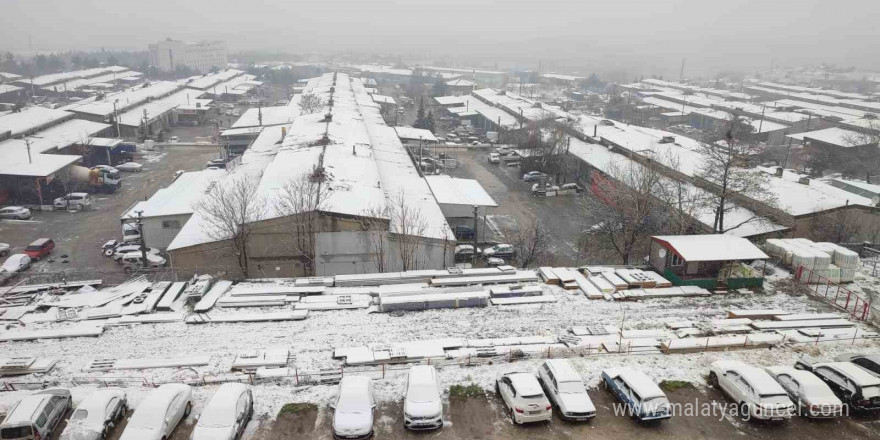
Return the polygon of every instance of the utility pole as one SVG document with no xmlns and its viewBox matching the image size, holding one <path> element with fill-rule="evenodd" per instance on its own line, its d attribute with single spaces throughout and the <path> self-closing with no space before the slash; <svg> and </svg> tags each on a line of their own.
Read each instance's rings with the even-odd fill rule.
<svg viewBox="0 0 880 440">
<path fill-rule="evenodd" d="M 145 239 L 143 230 L 142 215 L 143 210 L 137 210 L 136 213 L 138 217 L 137 218 L 136 224 L 138 228 L 140 245 L 141 246 L 142 266 L 143 267 L 149 268 L 149 263 L 147 259 L 147 252 L 145 243 Z"/>
<path fill-rule="evenodd" d="M 29 164 L 32 164 L 31 149 L 30 147 L 31 143 L 30 139 L 28 139 L 26 138 L 25 140 L 27 152 L 28 156 Z"/>
<path fill-rule="evenodd" d="M 473 232 L 473 254 L 472 265 L 476 266 L 476 263 L 478 256 L 478 205 L 473 205 L 473 219 L 474 223 Z"/>
<path fill-rule="evenodd" d="M 758 132 L 759 134 L 762 132 L 762 128 L 765 114 L 766 106 L 766 105 L 762 107 L 761 119 L 760 120 Z"/>
<path fill-rule="evenodd" d="M 118 99 L 115 99 L 113 103 L 114 120 L 116 128 L 116 136 L 121 138 L 121 134 L 119 124 L 119 117 L 117 107 Z"/>
</svg>

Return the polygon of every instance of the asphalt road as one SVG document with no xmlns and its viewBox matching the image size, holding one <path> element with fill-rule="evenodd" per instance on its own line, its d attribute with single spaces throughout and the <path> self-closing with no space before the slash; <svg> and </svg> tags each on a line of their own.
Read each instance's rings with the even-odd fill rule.
<svg viewBox="0 0 880 440">
<path fill-rule="evenodd" d="M 69 212 L 65 210 L 40 212 L 34 210 L 32 219 L 25 221 L 0 220 L 0 242 L 9 243 L 12 247 L 11 253 L 20 253 L 31 241 L 44 237 L 54 238 L 56 248 L 51 256 L 35 263 L 21 275 L 32 278 L 27 283 L 53 282 L 67 280 L 102 278 L 108 284 L 122 282 L 127 278 L 118 264 L 100 254 L 100 246 L 108 240 L 121 238 L 120 215 L 137 201 L 149 198 L 159 189 L 170 185 L 177 170 L 193 171 L 203 169 L 207 161 L 218 153 L 216 147 L 169 146 L 134 159 L 145 166 L 139 173 L 121 173 L 123 178 L 122 188 L 114 194 L 94 194 L 93 209 L 79 212 Z M 19 282 L 21 278 L 12 278 L 9 283 Z"/>
</svg>

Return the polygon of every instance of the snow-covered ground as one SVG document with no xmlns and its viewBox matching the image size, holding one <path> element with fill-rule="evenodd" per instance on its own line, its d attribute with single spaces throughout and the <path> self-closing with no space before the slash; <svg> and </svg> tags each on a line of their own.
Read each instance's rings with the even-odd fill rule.
<svg viewBox="0 0 880 440">
<path fill-rule="evenodd" d="M 795 313 L 828 312 L 834 310 L 807 296 L 793 296 L 785 293 L 765 294 L 734 294 L 695 298 L 676 298 L 627 302 L 589 300 L 582 294 L 547 286 L 547 290 L 559 299 L 554 303 L 514 306 L 436 310 L 400 313 L 369 313 L 364 309 L 339 311 L 313 312 L 303 321 L 257 323 L 188 325 L 182 322 L 137 325 L 126 327 L 108 327 L 100 337 L 0 343 L 0 353 L 13 356 L 58 357 L 60 363 L 48 374 L 23 377 L 25 381 L 48 380 L 69 383 L 72 378 L 126 376 L 159 380 L 228 373 L 235 356 L 243 352 L 275 346 L 289 347 L 293 365 L 302 370 L 339 368 L 340 362 L 331 358 L 333 348 L 445 338 L 475 339 L 541 335 L 558 336 L 567 334 L 572 326 L 607 324 L 630 330 L 662 327 L 667 322 L 688 320 L 703 321 L 726 316 L 727 309 L 780 309 Z M 849 343 L 823 343 L 816 347 L 759 349 L 690 354 L 593 355 L 572 360 L 590 386 L 597 385 L 602 368 L 623 365 L 640 367 L 657 380 L 669 379 L 684 380 L 701 385 L 712 361 L 723 358 L 739 359 L 761 366 L 782 364 L 791 365 L 800 354 L 832 356 L 838 352 L 856 350 L 878 352 L 880 342 L 856 341 L 853 348 Z M 312 402 L 326 404 L 335 391 L 335 386 L 323 385 L 298 387 L 288 384 L 261 384 L 254 387 L 256 413 L 274 417 L 283 404 L 290 402 Z M 212 358 L 209 365 L 195 368 L 83 373 L 82 368 L 95 357 L 126 358 L 167 358 L 208 354 Z M 511 370 L 536 370 L 541 360 L 534 359 L 510 363 L 503 362 L 475 367 L 445 366 L 439 372 L 444 385 L 476 383 L 490 390 L 498 373 Z M 381 401 L 400 400 L 404 394 L 405 369 L 389 369 L 385 379 L 376 381 L 377 398 Z M 196 416 L 217 386 L 194 388 Z M 0 413 L 16 401 L 27 392 L 0 392 Z M 132 406 L 136 406 L 148 388 L 127 388 Z M 92 388 L 79 387 L 74 390 L 75 402 L 87 394 Z M 234 308 L 214 313 L 234 313 Z M 877 281 L 862 278 L 865 283 Z"/>
</svg>

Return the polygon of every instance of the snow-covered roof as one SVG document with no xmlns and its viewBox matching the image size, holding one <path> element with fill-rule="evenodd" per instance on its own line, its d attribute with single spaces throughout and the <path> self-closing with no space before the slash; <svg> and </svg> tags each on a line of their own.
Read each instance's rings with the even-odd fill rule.
<svg viewBox="0 0 880 440">
<path fill-rule="evenodd" d="M 440 96 L 432 98 L 439 104 L 444 105 L 459 104 L 464 105 L 467 101 L 469 99 L 469 95 L 463 95 L 459 96 Z"/>
<path fill-rule="evenodd" d="M 98 87 L 102 87 L 101 84 L 105 84 L 111 87 L 113 82 L 121 80 L 125 78 L 141 77 L 142 73 L 133 71 L 126 71 L 124 72 L 110 72 L 98 76 L 87 78 L 75 78 L 63 81 L 58 83 L 43 87 L 42 90 L 55 92 L 72 91 L 89 87 L 93 88 Z"/>
<path fill-rule="evenodd" d="M 0 84 L 0 94 L 3 94 L 20 90 L 23 88 L 16 86 L 9 84 Z"/>
<path fill-rule="evenodd" d="M 847 130 L 837 127 L 831 127 L 825 129 L 801 133 L 797 134 L 806 141 L 813 140 L 832 145 L 845 148 L 871 144 L 870 139 L 866 139 L 865 135 L 855 131 Z"/>
<path fill-rule="evenodd" d="M 663 243 L 668 248 L 674 251 L 684 259 L 689 262 L 714 261 L 735 261 L 765 259 L 769 258 L 764 252 L 745 238 L 722 234 L 707 234 L 701 235 L 657 236 L 651 237 L 656 241 Z"/>
<path fill-rule="evenodd" d="M 101 123 L 78 119 L 73 119 L 61 123 L 50 128 L 32 134 L 26 137 L 30 142 L 31 153 L 38 154 L 57 149 L 61 149 L 70 145 L 77 143 L 87 143 L 90 137 L 110 127 L 108 124 Z M 0 143 L 0 151 L 4 151 L 8 148 L 18 149 L 19 148 L 26 148 L 25 139 L 12 139 L 7 141 Z"/>
<path fill-rule="evenodd" d="M 447 175 L 434 175 L 424 177 L 439 204 L 444 204 L 497 207 L 498 205 L 490 195 L 484 189 L 477 180 L 473 179 L 454 178 Z"/>
<path fill-rule="evenodd" d="M 572 137 L 568 151 L 606 175 L 614 173 L 616 169 L 628 167 L 642 167 L 642 165 L 626 156 L 613 152 L 601 144 L 589 144 Z M 740 237 L 750 237 L 787 229 L 787 227 L 775 223 L 765 218 L 757 216 L 753 211 L 737 206 L 725 214 L 726 227 L 737 226 L 724 234 Z M 663 176 L 660 183 L 667 187 L 680 189 L 687 199 L 704 200 L 708 195 L 704 189 L 695 186 L 687 182 L 680 182 Z M 709 228 L 714 228 L 715 214 L 711 207 L 702 205 L 695 207 L 692 217 Z"/>
<path fill-rule="evenodd" d="M 17 74 L 5 72 L 0 72 L 0 79 L 2 79 L 8 81 L 16 80 L 22 77 L 22 76 Z"/>
<path fill-rule="evenodd" d="M 192 108 L 207 108 L 211 100 L 197 98 L 205 93 L 204 92 L 191 89 L 182 89 L 163 98 L 153 100 L 127 110 L 119 114 L 119 124 L 122 125 L 135 127 L 140 126 L 143 122 L 145 111 L 148 119 L 152 121 L 174 109 L 183 107 Z"/>
<path fill-rule="evenodd" d="M 326 74 L 315 81 L 310 81 L 304 91 L 315 94 L 329 103 L 330 87 L 334 87 L 333 98 L 332 119 L 328 124 L 323 113 L 302 115 L 294 120 L 275 155 L 254 155 L 249 148 L 242 157 L 254 164 L 247 176 L 259 180 L 257 194 L 266 201 L 267 209 L 263 219 L 270 219 L 282 215 L 271 201 L 279 197 L 285 184 L 313 171 L 319 164 L 323 165 L 326 178 L 324 183 L 330 192 L 321 211 L 355 216 L 362 215 L 374 209 L 383 210 L 390 202 L 402 199 L 411 207 L 419 211 L 428 226 L 422 236 L 439 239 L 451 238 L 453 235 L 427 183 L 419 174 L 394 129 L 385 124 L 377 104 L 373 102 L 360 81 L 339 72 L 334 86 L 332 74 Z M 167 249 L 172 250 L 215 241 L 205 232 L 206 226 L 196 211 Z M 242 165 L 235 168 L 231 174 L 241 174 Z M 326 131 L 327 141 L 323 140 Z"/>
<path fill-rule="evenodd" d="M 393 97 L 387 96 L 385 95 L 373 94 L 371 95 L 374 102 L 381 103 L 392 105 L 397 105 L 397 104 Z"/>
<path fill-rule="evenodd" d="M 30 131 L 55 124 L 63 120 L 73 118 L 72 114 L 65 111 L 47 108 L 39 106 L 30 106 L 16 113 L 15 112 L 0 116 L 0 134 L 11 130 L 11 136 L 15 137 Z"/>
<path fill-rule="evenodd" d="M 128 70 L 128 68 L 120 66 L 109 66 L 107 67 L 102 67 L 58 73 L 37 76 L 32 79 L 21 79 L 20 82 L 25 82 L 29 85 L 32 84 L 37 87 L 41 87 L 79 78 L 89 78 L 108 73 L 120 73 Z"/>
<path fill-rule="evenodd" d="M 116 93 L 106 95 L 102 100 L 83 103 L 69 108 L 74 112 L 100 116 L 106 118 L 111 116 L 114 111 L 114 103 L 116 103 L 116 109 L 119 113 L 140 105 L 150 100 L 154 100 L 168 95 L 182 88 L 179 83 L 167 81 L 159 81 L 150 84 L 149 86 L 141 85 Z"/>
<path fill-rule="evenodd" d="M 218 72 L 206 74 L 206 75 L 189 78 L 186 83 L 186 87 L 195 89 L 204 90 L 210 88 L 210 87 L 235 77 L 243 73 L 242 71 L 234 69 L 230 69 Z"/>
<path fill-rule="evenodd" d="M 817 180 L 811 180 L 808 184 L 798 183 L 803 176 L 791 170 L 783 170 L 783 177 L 775 177 L 776 167 L 757 167 L 755 171 L 767 173 L 770 177 L 768 188 L 777 198 L 780 209 L 794 216 L 800 216 L 851 205 L 873 206 L 870 198 L 860 196 Z"/>
<path fill-rule="evenodd" d="M 585 77 L 576 76 L 572 75 L 561 74 L 549 73 L 541 74 L 541 77 L 550 79 L 554 79 L 566 81 L 573 82 L 585 79 Z"/>
<path fill-rule="evenodd" d="M 394 128 L 398 135 L 400 139 L 413 140 L 422 140 L 430 142 L 437 142 L 438 140 L 430 130 L 422 129 L 415 128 L 406 126 L 408 127 L 396 127 Z"/>
<path fill-rule="evenodd" d="M 510 130 L 519 128 L 520 124 L 517 118 L 505 111 L 494 107 L 480 107 L 482 108 L 471 109 L 471 111 L 476 111 L 476 113 L 491 121 L 502 128 Z"/>
<path fill-rule="evenodd" d="M 292 123 L 300 113 L 300 107 L 295 105 L 278 106 L 255 108 L 251 108 L 244 112 L 240 118 L 232 125 L 232 129 L 247 127 L 252 127 L 280 125 Z"/>
<path fill-rule="evenodd" d="M 358 65 L 354 66 L 351 66 L 365 73 L 380 74 L 385 74 L 399 76 L 411 76 L 413 72 L 409 69 L 401 68 L 395 68 L 391 66 L 377 65 Z"/>
<path fill-rule="evenodd" d="M 460 87 L 472 87 L 476 85 L 476 83 L 472 81 L 464 79 L 456 79 L 447 82 L 445 83 L 449 86 Z"/>
<path fill-rule="evenodd" d="M 138 202 L 122 215 L 122 219 L 137 217 L 137 211 L 142 211 L 142 217 L 154 217 L 187 214 L 191 214 L 195 211 L 193 205 L 200 200 L 211 185 L 226 174 L 225 170 L 204 169 L 199 171 L 183 173 L 168 186 L 157 191 L 148 200 Z"/>
<path fill-rule="evenodd" d="M 88 141 L 88 145 L 92 146 L 105 147 L 111 148 L 115 147 L 123 142 L 123 140 L 118 138 L 94 137 L 90 137 Z"/>
<path fill-rule="evenodd" d="M 576 118 L 558 107 L 544 103 L 541 103 L 512 93 L 500 91 L 495 89 L 488 88 L 473 91 L 472 94 L 480 99 L 506 111 L 513 115 L 517 115 L 532 121 L 537 121 L 562 118 L 572 119 Z"/>
</svg>

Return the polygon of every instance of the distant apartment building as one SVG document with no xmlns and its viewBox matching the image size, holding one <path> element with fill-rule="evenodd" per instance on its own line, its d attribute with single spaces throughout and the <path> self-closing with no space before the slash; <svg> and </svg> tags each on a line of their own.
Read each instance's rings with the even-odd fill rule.
<svg viewBox="0 0 880 440">
<path fill-rule="evenodd" d="M 195 69 L 202 73 L 206 73 L 214 67 L 225 68 L 227 61 L 227 52 L 225 42 L 219 41 L 212 41 L 193 43 L 168 39 L 149 45 L 150 59 L 151 64 L 164 71 L 175 70 L 179 65 Z"/>
</svg>

